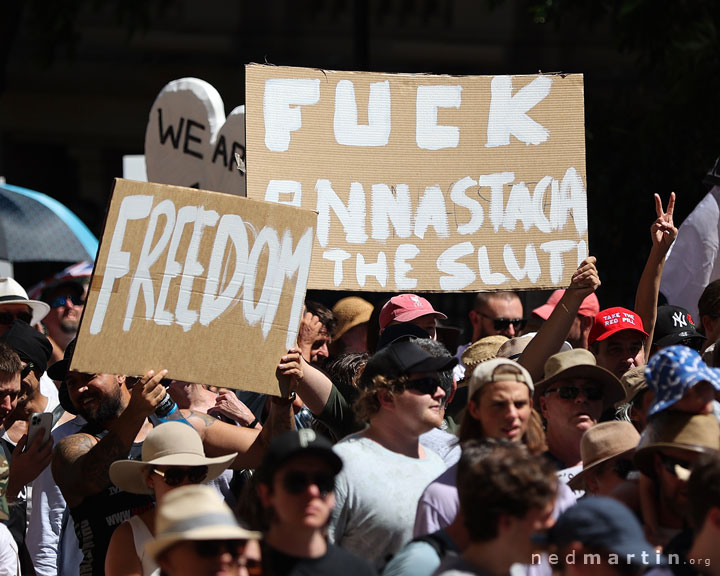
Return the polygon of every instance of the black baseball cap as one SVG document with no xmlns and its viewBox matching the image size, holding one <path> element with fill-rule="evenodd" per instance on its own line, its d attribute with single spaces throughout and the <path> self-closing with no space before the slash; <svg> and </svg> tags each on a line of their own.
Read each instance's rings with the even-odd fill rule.
<svg viewBox="0 0 720 576">
<path fill-rule="evenodd" d="M 613 498 L 597 496 L 599 497 L 585 497 L 563 512 L 549 532 L 549 541 L 558 546 L 565 546 L 577 540 L 587 547 L 606 551 L 613 554 L 633 565 L 647 566 L 665 563 L 665 559 L 657 554 L 655 548 L 647 541 L 643 529 L 634 513 L 625 505 Z"/>
<path fill-rule="evenodd" d="M 416 344 L 408 341 L 395 341 L 374 354 L 368 361 L 359 383 L 361 387 L 367 387 L 378 374 L 388 378 L 394 378 L 404 375 L 425 372 L 440 372 L 452 369 L 458 362 L 457 358 L 450 356 L 433 356 Z"/>
<path fill-rule="evenodd" d="M 333 451 L 331 442 L 323 436 L 310 429 L 300 429 L 286 432 L 272 438 L 264 457 L 262 464 L 257 471 L 258 479 L 263 483 L 270 484 L 276 471 L 291 459 L 300 456 L 304 457 L 315 456 L 325 461 L 336 475 L 342 470 L 343 463 L 340 457 Z"/>
<path fill-rule="evenodd" d="M 399 340 L 408 339 L 412 337 L 417 338 L 430 338 L 428 332 L 412 322 L 402 322 L 395 324 L 389 325 L 380 335 L 377 345 L 377 351 L 378 351 Z"/>
<path fill-rule="evenodd" d="M 52 346 L 47 337 L 28 324 L 19 320 L 15 320 L 8 331 L 3 334 L 0 339 L 11 347 L 23 361 L 34 365 L 34 369 L 44 372 L 46 371 L 48 361 L 52 353 Z"/>
<path fill-rule="evenodd" d="M 664 347 L 683 343 L 689 347 L 699 350 L 703 342 L 707 338 L 698 332 L 691 316 L 686 309 L 678 306 L 668 305 L 663 305 L 658 307 L 657 312 L 657 318 L 653 336 L 653 345 Z"/>
</svg>

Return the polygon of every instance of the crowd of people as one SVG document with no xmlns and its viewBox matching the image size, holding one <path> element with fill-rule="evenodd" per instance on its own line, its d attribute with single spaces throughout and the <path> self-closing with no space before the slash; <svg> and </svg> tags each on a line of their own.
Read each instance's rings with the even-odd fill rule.
<svg viewBox="0 0 720 576">
<path fill-rule="evenodd" d="M 583 260 L 566 289 L 555 291 L 544 305 L 527 312 L 515 292 L 478 292 L 468 316 L 473 329 L 468 342 L 448 351 L 438 327 L 448 317 L 419 294 L 396 294 L 378 309 L 361 297 L 344 297 L 330 307 L 307 301 L 296 345 L 278 359 L 276 374 L 284 394 L 272 396 L 238 390 L 240 382 L 222 390 L 168 379 L 165 365 L 136 378 L 106 373 L 88 374 L 69 369 L 92 268 L 76 266 L 28 294 L 13 278 L 0 279 L 0 420 L 4 458 L 0 458 L 0 574 L 77 575 L 359 575 L 414 576 L 588 574 L 720 574 L 720 346 L 720 279 L 708 284 L 700 299 L 698 325 L 684 308 L 658 302 L 664 259 L 677 234 L 672 218 L 674 195 L 665 211 L 656 196 L 657 219 L 651 225 L 652 247 L 637 288 L 634 309 L 600 304 L 595 293 L 601 282 L 594 257 Z M 33 416 L 48 413 L 50 436 L 28 434 Z M 539 329 L 527 333 L 528 319 Z"/>
</svg>

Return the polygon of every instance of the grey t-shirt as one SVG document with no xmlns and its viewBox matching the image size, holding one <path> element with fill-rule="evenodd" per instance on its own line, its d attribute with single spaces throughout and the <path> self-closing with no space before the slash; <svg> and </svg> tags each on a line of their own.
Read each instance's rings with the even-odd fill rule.
<svg viewBox="0 0 720 576">
<path fill-rule="evenodd" d="M 378 570 L 386 563 L 388 556 L 394 554 L 412 539 L 412 533 L 418 500 L 426 486 L 446 468 L 443 460 L 429 449 L 425 449 L 425 458 L 412 458 L 389 450 L 360 433 L 347 437 L 334 446 L 334 450 L 342 458 L 344 465 L 342 472 L 338 475 L 335 490 L 337 502 L 333 513 L 329 530 L 330 541 L 371 562 Z"/>
</svg>

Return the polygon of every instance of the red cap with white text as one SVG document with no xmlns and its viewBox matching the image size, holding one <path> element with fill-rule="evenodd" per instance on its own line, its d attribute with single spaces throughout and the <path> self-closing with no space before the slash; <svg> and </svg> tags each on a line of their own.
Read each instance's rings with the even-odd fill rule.
<svg viewBox="0 0 720 576">
<path fill-rule="evenodd" d="M 600 311 L 595 317 L 594 323 L 589 335 L 589 344 L 606 339 L 621 331 L 631 330 L 640 333 L 644 340 L 648 335 L 644 330 L 642 320 L 639 315 L 632 311 L 622 307 L 615 307 Z"/>
</svg>

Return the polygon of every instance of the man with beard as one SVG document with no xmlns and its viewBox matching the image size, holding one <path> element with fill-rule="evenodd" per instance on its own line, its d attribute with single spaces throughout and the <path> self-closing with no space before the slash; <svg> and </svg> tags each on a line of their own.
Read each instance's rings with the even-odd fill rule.
<svg viewBox="0 0 720 576">
<path fill-rule="evenodd" d="M 150 370 L 129 389 L 125 376 L 101 373 L 89 374 L 69 370 L 74 347 L 74 340 L 66 349 L 64 359 L 49 369 L 50 378 L 62 382 L 61 399 L 87 420 L 88 424 L 78 433 L 65 437 L 58 444 L 52 458 L 53 475 L 66 501 L 74 521 L 76 534 L 84 556 L 80 566 L 80 574 L 103 575 L 107 547 L 112 533 L 119 524 L 150 506 L 152 502 L 149 496 L 123 492 L 113 486 L 108 475 L 109 465 L 116 460 L 128 458 L 139 459 L 144 438 L 157 422 L 154 412 L 166 393 L 161 381 L 167 375 L 167 369 L 156 373 Z M 260 464 L 264 448 L 272 434 L 292 428 L 292 407 L 290 398 L 273 398 L 269 419 L 261 432 L 224 423 L 202 413 L 183 410 L 178 412 L 201 435 L 207 455 L 214 456 L 238 452 L 232 467 L 253 468 Z M 278 372 L 285 377 L 301 376 L 299 353 L 284 355 L 285 362 L 278 365 Z"/>
<path fill-rule="evenodd" d="M 84 308 L 90 276 L 64 278 L 63 280 L 51 283 L 43 289 L 40 299 L 50 306 L 50 310 L 44 319 L 43 324 L 47 331 L 47 335 L 55 345 L 54 360 L 59 360 L 70 342 L 76 337 L 80 321 Z"/>
</svg>

